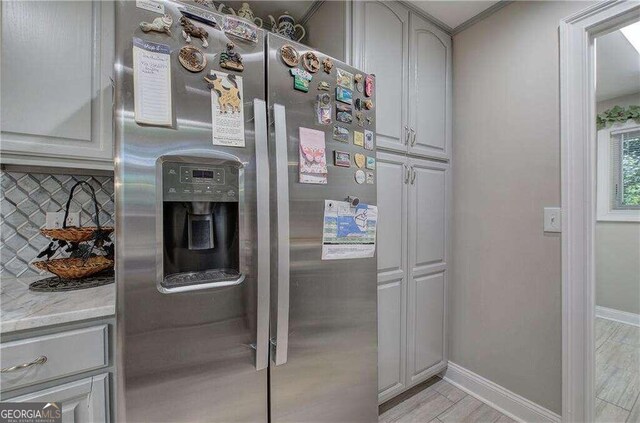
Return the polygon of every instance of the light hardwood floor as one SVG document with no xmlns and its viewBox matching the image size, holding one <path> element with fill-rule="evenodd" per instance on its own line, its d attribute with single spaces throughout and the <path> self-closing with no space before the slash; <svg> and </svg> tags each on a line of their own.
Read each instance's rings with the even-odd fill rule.
<svg viewBox="0 0 640 423">
<path fill-rule="evenodd" d="M 596 422 L 601 423 L 640 423 L 640 328 L 609 320 L 596 318 Z M 438 381 L 382 413 L 379 417 L 379 423 L 509 423 L 515 421 L 443 380 Z"/>
<path fill-rule="evenodd" d="M 438 380 L 436 383 L 419 392 L 396 405 L 379 416 L 379 423 L 485 423 L 515 423 L 515 421 L 486 404 L 467 394 L 444 380 Z"/>
<path fill-rule="evenodd" d="M 629 325 L 606 319 L 596 318 L 595 332 L 596 340 L 596 421 L 600 423 L 640 423 L 640 327 Z"/>
</svg>

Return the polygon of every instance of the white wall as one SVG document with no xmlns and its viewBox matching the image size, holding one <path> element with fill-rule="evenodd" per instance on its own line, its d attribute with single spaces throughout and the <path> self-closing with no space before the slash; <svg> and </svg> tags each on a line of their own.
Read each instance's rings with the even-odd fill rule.
<svg viewBox="0 0 640 423">
<path fill-rule="evenodd" d="M 586 2 L 540 2 L 519 1 L 510 4 L 484 20 L 454 36 L 453 57 L 454 86 L 453 225 L 453 255 L 450 314 L 450 360 L 506 388 L 559 414 L 561 410 L 561 240 L 559 236 L 543 234 L 543 206 L 560 205 L 560 174 L 558 28 L 561 19 L 590 5 Z"/>
<path fill-rule="evenodd" d="M 632 313 L 640 314 L 640 223 L 632 222 L 597 222 L 596 227 L 595 251 L 596 259 L 596 305 Z M 617 105 L 625 107 L 632 104 L 640 105 L 640 93 L 638 93 L 600 102 L 596 105 L 598 113 Z"/>
<path fill-rule="evenodd" d="M 627 95 L 599 102 L 596 105 L 597 113 L 600 113 L 606 110 L 611 108 L 616 105 L 623 106 L 625 107 L 631 105 L 640 105 L 640 92 L 636 93 Z"/>
<path fill-rule="evenodd" d="M 636 314 L 640 314 L 640 223 L 622 222 L 597 222 L 596 230 L 596 305 Z"/>
</svg>

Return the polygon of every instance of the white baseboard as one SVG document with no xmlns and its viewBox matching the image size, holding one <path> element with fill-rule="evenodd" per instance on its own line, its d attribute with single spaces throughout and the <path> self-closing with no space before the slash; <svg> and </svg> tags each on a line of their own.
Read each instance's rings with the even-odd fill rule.
<svg viewBox="0 0 640 423">
<path fill-rule="evenodd" d="M 528 423 L 549 422 L 558 423 L 562 420 L 560 416 L 541 406 L 519 395 L 512 392 L 497 384 L 454 363 L 449 362 L 448 367 L 444 376 L 445 380 L 508 416 L 518 421 Z"/>
<path fill-rule="evenodd" d="M 596 306 L 596 317 L 612 320 L 627 324 L 636 326 L 640 326 L 640 314 L 636 314 L 614 309 L 600 306 Z"/>
</svg>

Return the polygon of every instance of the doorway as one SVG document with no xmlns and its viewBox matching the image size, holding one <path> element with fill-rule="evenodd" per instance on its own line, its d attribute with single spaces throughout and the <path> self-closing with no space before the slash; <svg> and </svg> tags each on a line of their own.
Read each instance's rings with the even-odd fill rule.
<svg viewBox="0 0 640 423">
<path fill-rule="evenodd" d="M 602 54 L 612 53 L 615 48 L 605 46 L 615 38 L 622 42 L 626 37 L 621 30 L 640 20 L 640 2 L 613 1 L 599 4 L 562 20 L 560 25 L 561 79 L 562 222 L 563 348 L 563 421 L 570 422 L 602 421 L 613 422 L 635 421 L 633 415 L 640 383 L 637 379 L 640 367 L 640 345 L 635 346 L 636 327 L 620 321 L 622 314 L 612 315 L 612 294 L 620 290 L 622 277 L 620 259 L 624 254 L 609 254 L 614 246 L 619 247 L 631 228 L 615 226 L 613 234 L 606 218 L 620 219 L 623 214 L 637 216 L 640 226 L 640 198 L 637 204 L 623 184 L 632 185 L 623 175 L 636 175 L 635 167 L 627 163 L 635 159 L 634 119 L 624 119 L 630 116 L 621 111 L 624 94 L 634 94 L 634 90 L 625 93 L 610 91 L 621 88 L 622 76 L 612 78 L 608 93 L 604 93 L 606 72 L 619 71 L 610 64 L 622 65 L 619 58 L 603 58 Z M 640 279 L 635 290 L 634 275 L 623 272 L 629 279 L 629 293 L 620 295 L 616 307 L 629 310 L 634 308 L 621 303 L 631 301 L 637 292 L 640 301 Z M 638 266 L 637 259 L 626 261 L 625 265 Z M 632 238 L 626 253 L 637 245 Z"/>
</svg>

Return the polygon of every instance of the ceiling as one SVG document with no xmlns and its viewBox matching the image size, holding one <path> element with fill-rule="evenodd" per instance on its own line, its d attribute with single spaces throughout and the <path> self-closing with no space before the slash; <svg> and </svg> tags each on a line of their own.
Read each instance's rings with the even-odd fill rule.
<svg viewBox="0 0 640 423">
<path fill-rule="evenodd" d="M 640 92 L 640 55 L 622 33 L 618 30 L 601 37 L 596 39 L 596 75 L 597 81 L 596 97 L 597 101 L 601 101 L 625 95 Z"/>
<path fill-rule="evenodd" d="M 440 1 L 422 0 L 409 0 L 408 2 L 437 19 L 451 28 L 454 29 L 468 20 L 499 2 L 500 1 L 479 1 L 457 0 Z"/>
</svg>

